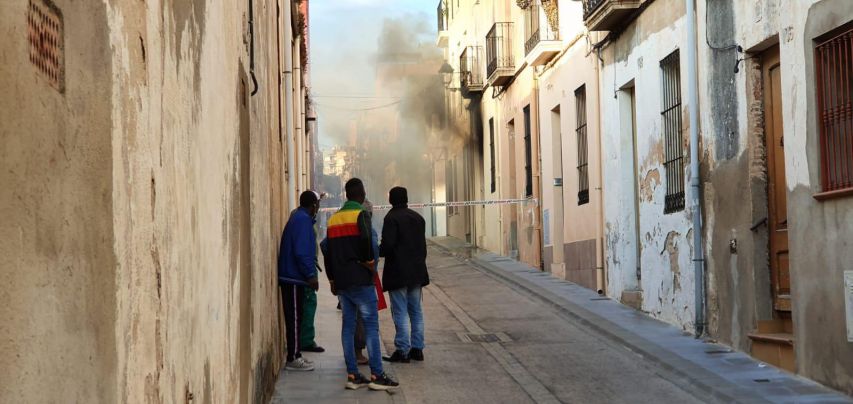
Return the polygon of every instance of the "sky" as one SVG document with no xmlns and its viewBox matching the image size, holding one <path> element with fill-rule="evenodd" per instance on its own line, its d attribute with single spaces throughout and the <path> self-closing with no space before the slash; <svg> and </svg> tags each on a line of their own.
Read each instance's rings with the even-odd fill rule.
<svg viewBox="0 0 853 404">
<path fill-rule="evenodd" d="M 435 38 L 435 16 L 438 0 L 310 0 L 310 41 L 309 60 L 311 76 L 311 91 L 317 106 L 321 148 L 328 148 L 342 137 L 346 121 L 356 114 L 351 110 L 379 106 L 395 101 L 392 99 L 366 98 L 375 95 L 373 60 L 377 51 L 378 37 L 386 19 L 403 19 L 422 24 L 430 29 L 424 36 Z M 340 96 L 354 96 L 360 98 L 346 98 Z"/>
</svg>

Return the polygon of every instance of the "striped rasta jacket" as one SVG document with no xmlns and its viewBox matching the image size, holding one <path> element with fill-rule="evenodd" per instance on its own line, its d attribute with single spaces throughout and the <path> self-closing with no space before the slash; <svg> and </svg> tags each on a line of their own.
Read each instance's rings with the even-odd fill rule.
<svg viewBox="0 0 853 404">
<path fill-rule="evenodd" d="M 347 201 L 342 208 L 331 217 L 328 222 L 327 239 L 327 251 L 323 251 L 327 277 L 334 282 L 337 290 L 345 290 L 354 286 L 374 286 L 372 273 L 363 263 L 374 260 L 374 252 L 372 246 L 372 235 L 369 218 L 360 203 L 353 201 Z"/>
</svg>

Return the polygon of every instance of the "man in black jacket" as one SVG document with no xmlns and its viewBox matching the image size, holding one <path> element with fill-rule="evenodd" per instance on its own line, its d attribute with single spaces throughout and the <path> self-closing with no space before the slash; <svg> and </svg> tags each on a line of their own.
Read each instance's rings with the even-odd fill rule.
<svg viewBox="0 0 853 404">
<path fill-rule="evenodd" d="M 384 220 L 380 250 L 380 256 L 385 257 L 385 263 L 382 282 L 385 290 L 389 292 L 391 303 L 392 317 L 396 328 L 395 343 L 396 351 L 389 357 L 384 357 L 385 361 L 407 363 L 410 359 L 422 361 L 424 345 L 424 325 L 421 288 L 429 284 L 429 277 L 426 264 L 425 222 L 422 216 L 407 207 L 407 190 L 402 187 L 393 187 L 389 193 L 389 201 L 392 207 Z"/>
</svg>

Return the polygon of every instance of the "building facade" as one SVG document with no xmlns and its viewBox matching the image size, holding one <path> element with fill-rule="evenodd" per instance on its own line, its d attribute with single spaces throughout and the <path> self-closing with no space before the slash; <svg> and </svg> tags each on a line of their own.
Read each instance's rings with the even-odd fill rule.
<svg viewBox="0 0 853 404">
<path fill-rule="evenodd" d="M 503 205 L 480 208 L 483 217 L 474 223 L 484 236 L 475 240 L 478 246 L 535 264 L 533 249 L 540 249 L 543 268 L 562 278 L 587 286 L 679 328 L 729 344 L 762 360 L 853 394 L 853 304 L 845 303 L 853 293 L 849 240 L 853 239 L 853 121 L 850 116 L 853 43 L 853 5 L 843 0 L 811 0 L 793 3 L 774 0 L 752 2 L 663 0 L 497 1 L 458 5 L 455 1 L 439 2 L 439 44 L 446 46 L 446 62 L 460 75 L 460 88 L 477 91 L 481 98 L 459 97 L 457 104 L 468 109 L 476 102 L 478 106 L 469 119 L 482 121 L 482 190 L 487 199 L 525 197 L 530 190 L 522 179 L 531 160 L 535 208 Z M 473 70 L 461 54 L 482 45 L 485 59 Z M 537 244 L 524 234 L 538 225 L 542 241 Z M 525 156 L 527 132 L 532 140 L 532 159 Z M 545 16 L 530 18 L 533 9 Z"/>
<path fill-rule="evenodd" d="M 0 275 L 3 279 L 0 338 L 0 402 L 263 402 L 269 399 L 283 356 L 276 269 L 279 237 L 299 190 L 309 187 L 310 149 L 303 118 L 307 90 L 301 46 L 307 24 L 307 1 L 254 0 L 241 2 L 81 2 L 65 0 L 12 0 L 0 6 L 0 29 L 7 39 L 0 44 L 0 87 L 5 95 L 0 102 L 0 199 Z"/>
</svg>

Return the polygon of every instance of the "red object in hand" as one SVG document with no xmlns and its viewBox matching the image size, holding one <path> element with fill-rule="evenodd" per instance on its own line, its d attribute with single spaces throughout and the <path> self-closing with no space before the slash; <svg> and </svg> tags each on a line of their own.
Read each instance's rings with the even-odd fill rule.
<svg viewBox="0 0 853 404">
<path fill-rule="evenodd" d="M 387 308 L 387 303 L 385 299 L 381 283 L 378 273 L 374 271 L 374 282 L 377 294 L 378 300 L 377 306 L 380 311 Z"/>
</svg>

